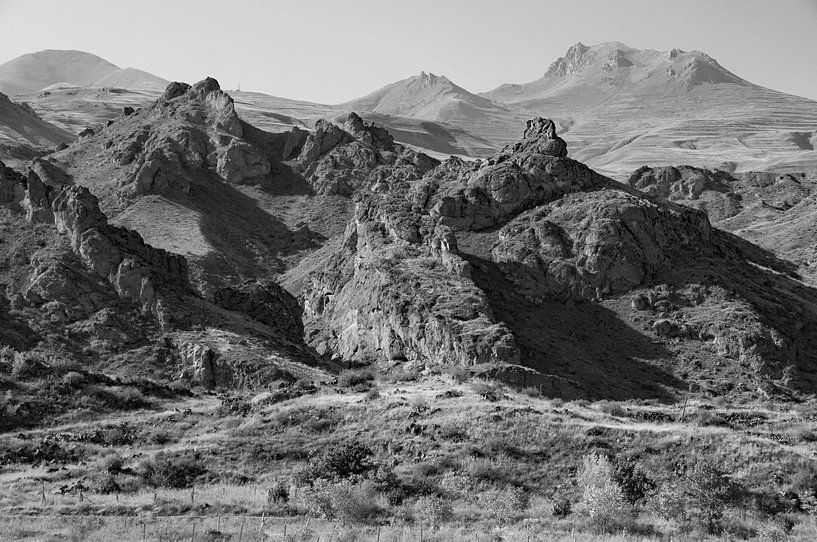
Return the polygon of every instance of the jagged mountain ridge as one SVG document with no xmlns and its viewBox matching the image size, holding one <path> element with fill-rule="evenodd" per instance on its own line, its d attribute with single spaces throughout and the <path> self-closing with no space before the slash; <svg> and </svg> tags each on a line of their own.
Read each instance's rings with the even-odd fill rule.
<svg viewBox="0 0 817 542">
<path fill-rule="evenodd" d="M 817 122 L 817 102 L 767 89 L 750 83 L 731 73 L 706 54 L 699 52 L 638 50 L 616 42 L 609 42 L 590 47 L 579 43 L 570 48 L 566 55 L 554 62 L 539 80 L 519 85 L 504 85 L 481 95 L 509 105 L 550 114 L 568 129 L 565 134 L 576 157 L 592 166 L 625 178 L 628 173 L 643 165 L 669 165 L 686 164 L 742 171 L 765 170 L 775 171 L 796 170 L 815 166 L 817 159 L 811 139 L 815 138 Z"/>
</svg>

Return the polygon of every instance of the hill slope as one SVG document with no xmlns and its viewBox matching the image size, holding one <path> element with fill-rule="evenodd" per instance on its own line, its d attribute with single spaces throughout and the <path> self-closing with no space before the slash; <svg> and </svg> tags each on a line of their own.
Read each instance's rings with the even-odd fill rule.
<svg viewBox="0 0 817 542">
<path fill-rule="evenodd" d="M 10 95 L 33 93 L 55 84 L 65 84 L 83 87 L 90 86 L 115 86 L 127 88 L 149 88 L 160 91 L 167 82 L 163 79 L 147 72 L 133 68 L 122 69 L 97 55 L 81 51 L 71 50 L 45 50 L 20 56 L 0 65 L 0 91 Z"/>
<path fill-rule="evenodd" d="M 74 139 L 72 134 L 47 122 L 36 115 L 30 107 L 21 106 L 11 101 L 4 94 L 0 94 L 0 160 L 11 161 L 18 159 L 32 158 L 36 154 L 45 148 L 52 148 L 62 143 L 68 143 Z"/>
</svg>

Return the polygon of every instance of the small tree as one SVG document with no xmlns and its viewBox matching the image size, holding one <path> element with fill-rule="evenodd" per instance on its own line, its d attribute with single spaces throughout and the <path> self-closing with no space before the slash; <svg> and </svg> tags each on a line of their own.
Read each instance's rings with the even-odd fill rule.
<svg viewBox="0 0 817 542">
<path fill-rule="evenodd" d="M 710 533 L 714 533 L 718 530 L 719 522 L 726 507 L 735 501 L 738 495 L 738 487 L 721 468 L 709 460 L 702 459 L 697 462 L 686 480 L 685 491 L 691 505 L 697 508 L 699 523 Z"/>
<path fill-rule="evenodd" d="M 434 529 L 439 528 L 443 523 L 451 518 L 453 514 L 451 505 L 445 498 L 434 495 L 429 495 L 418 498 L 414 505 L 414 514 L 417 521 Z"/>
<path fill-rule="evenodd" d="M 496 519 L 500 525 L 505 525 L 513 522 L 528 506 L 528 495 L 520 488 L 509 488 L 498 492 L 482 493 L 478 496 L 477 501 L 480 507 L 488 511 L 494 519 Z"/>
<path fill-rule="evenodd" d="M 616 483 L 612 466 L 606 457 L 596 454 L 589 454 L 583 457 L 583 463 L 578 475 L 578 483 L 581 493 L 581 497 L 576 507 L 576 512 L 588 517 L 592 528 L 600 532 L 610 532 L 631 526 L 634 516 L 634 510 L 627 500 L 620 486 Z"/>
</svg>

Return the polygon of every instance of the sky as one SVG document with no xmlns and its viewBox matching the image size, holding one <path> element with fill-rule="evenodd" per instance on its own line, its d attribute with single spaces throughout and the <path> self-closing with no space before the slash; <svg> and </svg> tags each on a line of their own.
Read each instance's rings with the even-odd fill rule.
<svg viewBox="0 0 817 542">
<path fill-rule="evenodd" d="M 487 91 L 503 83 L 524 83 L 542 76 L 548 66 L 577 41 L 588 45 L 615 40 L 636 48 L 702 50 L 726 68 L 753 83 L 817 100 L 817 0 L 230 0 L 0 0 L 0 63 L 24 54 L 45 49 L 74 49 L 94 53 L 119 66 L 140 68 L 170 80 L 194 82 L 211 75 L 226 89 L 254 90 L 277 96 L 333 104 L 357 98 L 387 84 L 425 71 L 445 76 L 472 92 Z"/>
</svg>

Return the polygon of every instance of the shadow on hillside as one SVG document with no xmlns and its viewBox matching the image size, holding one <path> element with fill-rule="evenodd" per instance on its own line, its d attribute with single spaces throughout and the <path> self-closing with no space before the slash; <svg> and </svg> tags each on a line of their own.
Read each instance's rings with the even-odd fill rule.
<svg viewBox="0 0 817 542">
<path fill-rule="evenodd" d="M 658 343 L 622 322 L 614 312 L 603 306 L 595 303 L 566 304 L 559 301 L 534 302 L 526 299 L 505 277 L 494 263 L 475 256 L 466 256 L 472 265 L 472 276 L 476 284 L 486 293 L 497 320 L 505 323 L 516 336 L 522 355 L 522 364 L 538 371 L 578 383 L 583 390 L 587 399 L 609 399 L 622 400 L 638 398 L 671 401 L 676 400 L 671 390 L 684 391 L 686 383 L 659 367 L 658 363 L 671 361 L 672 353 Z"/>
<path fill-rule="evenodd" d="M 204 176 L 198 175 L 189 195 L 189 201 L 180 203 L 192 207 L 201 213 L 200 228 L 203 235 L 216 251 L 197 262 L 216 283 L 221 282 L 218 277 L 225 276 L 235 279 L 252 278 L 266 278 L 284 271 L 284 258 L 302 251 L 319 248 L 325 240 L 324 236 L 305 227 L 295 230 L 290 229 L 276 217 L 260 208 L 257 201 L 244 194 L 211 172 Z M 228 277 L 227 282 L 235 281 Z"/>
</svg>

